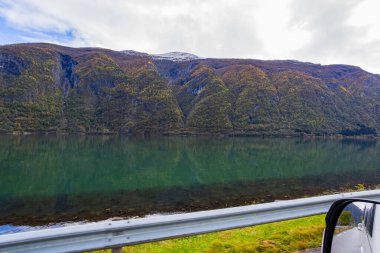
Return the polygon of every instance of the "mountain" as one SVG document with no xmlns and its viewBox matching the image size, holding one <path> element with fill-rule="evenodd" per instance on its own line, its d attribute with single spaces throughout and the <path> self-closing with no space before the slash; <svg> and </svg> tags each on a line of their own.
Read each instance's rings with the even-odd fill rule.
<svg viewBox="0 0 380 253">
<path fill-rule="evenodd" d="M 358 67 L 345 65 L 323 65 L 286 60 L 269 61 L 245 59 L 219 59 L 201 58 L 191 54 L 178 52 L 155 55 L 128 50 L 116 51 L 100 48 L 73 48 L 50 44 L 36 43 L 0 46 L 0 132 L 48 132 L 146 134 L 187 134 L 287 135 L 377 135 L 380 131 L 380 76 L 366 72 Z"/>
<path fill-rule="evenodd" d="M 201 58 L 193 54 L 182 52 L 168 52 L 170 53 L 159 54 L 155 54 L 151 55 L 154 60 L 168 60 L 177 62 L 188 61 L 192 60 L 201 59 Z"/>
</svg>

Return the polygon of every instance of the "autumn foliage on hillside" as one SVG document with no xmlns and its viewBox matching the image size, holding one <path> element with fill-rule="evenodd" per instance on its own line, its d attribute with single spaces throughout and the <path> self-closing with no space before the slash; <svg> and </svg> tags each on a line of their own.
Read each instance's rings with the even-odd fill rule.
<svg viewBox="0 0 380 253">
<path fill-rule="evenodd" d="M 147 54 L 133 54 L 97 48 L 71 48 L 48 44 L 20 44 L 0 46 L 0 132 L 46 132 L 143 134 L 217 134 L 274 135 L 376 135 L 380 130 L 380 77 L 353 66 L 339 65 L 322 65 L 292 61 L 271 61 L 228 59 L 194 59 L 176 62 L 165 59 L 156 59 Z"/>
</svg>

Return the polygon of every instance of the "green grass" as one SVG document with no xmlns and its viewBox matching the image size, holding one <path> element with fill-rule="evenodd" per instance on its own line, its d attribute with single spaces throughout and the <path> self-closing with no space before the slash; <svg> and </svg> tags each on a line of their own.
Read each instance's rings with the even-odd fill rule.
<svg viewBox="0 0 380 253">
<path fill-rule="evenodd" d="M 321 243 L 324 226 L 324 219 L 325 215 L 318 215 L 309 217 L 250 227 L 188 237 L 163 241 L 132 246 L 124 247 L 123 252 L 126 253 L 138 252 L 145 253 L 157 253 L 180 252 L 188 253 L 193 252 L 215 253 L 224 252 L 292 252 L 305 249 L 320 247 Z M 103 250 L 98 252 L 111 252 Z"/>
</svg>

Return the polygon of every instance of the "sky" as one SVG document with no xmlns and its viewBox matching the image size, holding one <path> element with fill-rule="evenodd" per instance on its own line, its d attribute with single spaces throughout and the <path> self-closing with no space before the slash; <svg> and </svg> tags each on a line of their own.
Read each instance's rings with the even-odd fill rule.
<svg viewBox="0 0 380 253">
<path fill-rule="evenodd" d="M 151 53 L 162 53 L 174 51 L 189 52 L 202 57 L 223 58 L 287 59 L 326 64 L 346 64 L 359 66 L 368 71 L 380 74 L 380 20 L 379 16 L 380 0 L 205 0 L 83 0 L 0 0 L 0 44 L 32 42 L 47 42 L 76 47 L 102 47 L 117 50 L 133 50 Z"/>
</svg>

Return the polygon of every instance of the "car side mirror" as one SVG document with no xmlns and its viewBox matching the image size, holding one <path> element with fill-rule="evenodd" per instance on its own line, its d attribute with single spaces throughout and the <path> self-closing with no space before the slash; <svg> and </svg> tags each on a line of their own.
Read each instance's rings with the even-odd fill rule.
<svg viewBox="0 0 380 253">
<path fill-rule="evenodd" d="M 335 202 L 330 208 L 326 217 L 326 228 L 324 233 L 322 249 L 322 253 L 358 252 L 367 253 L 367 252 L 376 253 L 380 253 L 380 203 L 375 201 L 368 200 L 344 199 Z"/>
</svg>

